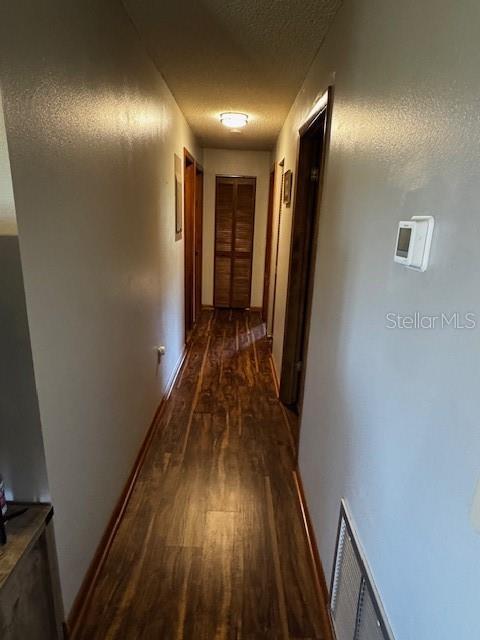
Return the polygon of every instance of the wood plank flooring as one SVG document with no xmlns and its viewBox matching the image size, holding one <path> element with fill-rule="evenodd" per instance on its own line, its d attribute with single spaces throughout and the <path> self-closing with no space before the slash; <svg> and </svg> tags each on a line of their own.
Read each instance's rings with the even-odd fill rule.
<svg viewBox="0 0 480 640">
<path fill-rule="evenodd" d="M 269 358 L 269 348 L 258 313 L 218 310 L 202 312 L 184 367 L 159 422 L 159 426 L 81 626 L 79 640 L 246 640 L 275 639 L 317 640 L 322 638 L 321 618 L 292 475 L 293 462 L 292 445 L 287 419 L 276 397 Z"/>
</svg>

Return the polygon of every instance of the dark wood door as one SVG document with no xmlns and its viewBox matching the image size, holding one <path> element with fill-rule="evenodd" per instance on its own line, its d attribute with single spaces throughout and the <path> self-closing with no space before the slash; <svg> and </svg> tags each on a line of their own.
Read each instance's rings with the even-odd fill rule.
<svg viewBox="0 0 480 640">
<path fill-rule="evenodd" d="M 330 88 L 324 108 L 312 117 L 300 131 L 300 141 L 298 158 L 295 203 L 292 220 L 289 275 L 288 280 L 281 379 L 280 380 L 280 398 L 283 403 L 292 407 L 299 413 L 302 405 L 311 311 L 316 250 L 323 177 L 332 105 L 332 92 Z"/>
<path fill-rule="evenodd" d="M 214 286 L 214 306 L 221 307 L 245 308 L 250 306 L 254 227 L 256 178 L 249 178 L 221 177 L 217 176 L 216 181 L 215 249 Z"/>
</svg>

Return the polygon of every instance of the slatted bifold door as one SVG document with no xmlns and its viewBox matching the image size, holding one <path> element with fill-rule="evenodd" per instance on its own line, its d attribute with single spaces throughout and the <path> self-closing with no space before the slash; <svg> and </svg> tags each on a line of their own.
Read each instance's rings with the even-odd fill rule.
<svg viewBox="0 0 480 640">
<path fill-rule="evenodd" d="M 219 307 L 245 308 L 250 306 L 255 206 L 255 198 L 256 178 L 244 178 L 222 177 L 217 176 L 216 181 L 215 245 L 214 292 L 214 306 Z"/>
</svg>

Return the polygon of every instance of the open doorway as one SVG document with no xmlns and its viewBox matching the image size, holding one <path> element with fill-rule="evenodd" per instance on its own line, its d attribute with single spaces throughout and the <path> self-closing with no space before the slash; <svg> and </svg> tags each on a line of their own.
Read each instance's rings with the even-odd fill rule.
<svg viewBox="0 0 480 640">
<path fill-rule="evenodd" d="M 315 113 L 299 130 L 300 140 L 298 156 L 296 189 L 292 226 L 283 351 L 279 396 L 282 402 L 299 414 L 302 406 L 311 308 L 322 185 L 332 102 L 332 91 L 331 87 L 319 103 L 319 108 Z M 298 432 L 296 436 L 298 449 Z"/>
</svg>

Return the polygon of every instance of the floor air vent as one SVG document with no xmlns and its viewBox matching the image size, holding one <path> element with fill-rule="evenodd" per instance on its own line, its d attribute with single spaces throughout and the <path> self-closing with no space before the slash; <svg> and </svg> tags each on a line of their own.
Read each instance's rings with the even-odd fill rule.
<svg viewBox="0 0 480 640">
<path fill-rule="evenodd" d="M 345 504 L 342 500 L 337 539 L 337 543 L 330 595 L 330 607 L 336 636 L 336 640 L 394 640 L 390 629 L 367 566 L 360 551 L 351 522 L 348 516 Z"/>
</svg>

